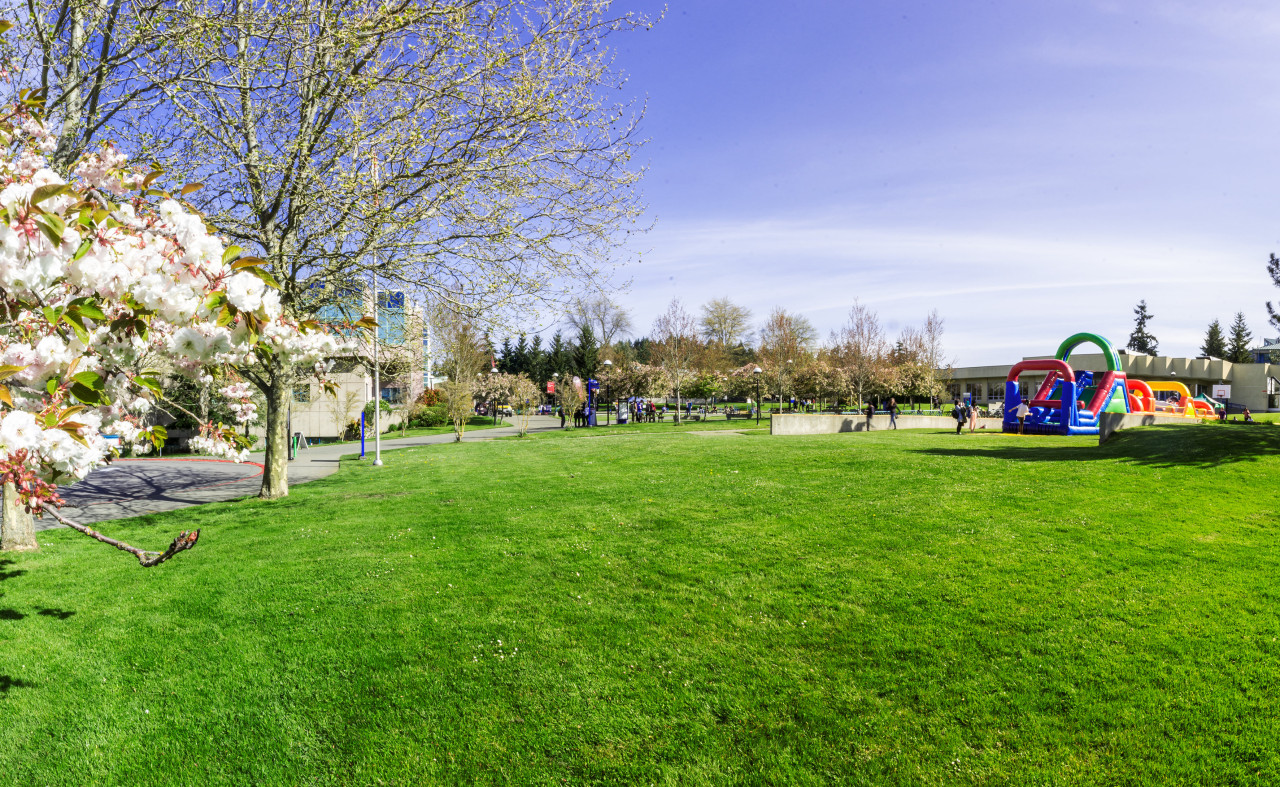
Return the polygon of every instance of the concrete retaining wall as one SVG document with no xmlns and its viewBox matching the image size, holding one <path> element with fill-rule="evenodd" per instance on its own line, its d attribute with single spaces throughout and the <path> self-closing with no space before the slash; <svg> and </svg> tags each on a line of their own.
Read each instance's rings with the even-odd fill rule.
<svg viewBox="0 0 1280 787">
<path fill-rule="evenodd" d="M 1105 443 L 1114 433 L 1120 430 L 1153 425 L 1200 425 L 1200 420 L 1181 417 L 1165 416 L 1160 416 L 1148 413 L 1101 413 L 1099 420 L 1099 444 Z"/>
<path fill-rule="evenodd" d="M 771 435 L 808 435 L 866 431 L 866 419 L 865 415 L 809 414 L 776 414 L 771 416 Z M 943 416 L 920 416 L 900 415 L 897 419 L 898 429 L 955 429 L 955 419 Z M 998 418 L 977 418 L 978 427 L 997 431 L 1002 429 L 1002 420 Z M 872 431 L 888 430 L 889 426 L 889 415 L 874 415 L 872 421 Z"/>
</svg>

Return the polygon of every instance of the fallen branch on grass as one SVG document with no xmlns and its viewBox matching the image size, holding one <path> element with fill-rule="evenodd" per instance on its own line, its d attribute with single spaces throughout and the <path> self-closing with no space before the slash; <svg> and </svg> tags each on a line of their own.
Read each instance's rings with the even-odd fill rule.
<svg viewBox="0 0 1280 787">
<path fill-rule="evenodd" d="M 143 550 L 106 536 L 84 525 L 68 519 L 52 508 L 46 508 L 45 512 L 61 523 L 103 543 L 113 546 L 120 550 L 128 552 L 136 556 L 143 567 L 151 567 L 167 561 L 178 553 L 194 547 L 198 541 L 200 530 L 185 531 L 175 538 L 167 550 L 160 552 Z"/>
</svg>

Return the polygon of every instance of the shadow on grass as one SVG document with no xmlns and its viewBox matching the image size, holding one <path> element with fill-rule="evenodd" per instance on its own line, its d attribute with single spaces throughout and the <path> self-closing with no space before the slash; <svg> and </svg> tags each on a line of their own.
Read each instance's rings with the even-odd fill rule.
<svg viewBox="0 0 1280 787">
<path fill-rule="evenodd" d="M 61 620 L 65 620 L 74 615 L 76 611 L 70 611 L 53 608 L 39 609 L 36 614 L 48 617 L 55 617 Z"/>
<path fill-rule="evenodd" d="M 12 609 L 0 609 L 0 620 L 23 620 L 27 615 Z"/>
<path fill-rule="evenodd" d="M 0 674 L 0 694 L 7 694 L 13 688 L 29 688 L 35 685 L 28 682 L 8 675 Z"/>
<path fill-rule="evenodd" d="M 0 581 L 14 578 L 26 573 L 24 569 L 16 569 L 10 570 L 7 568 L 17 562 L 9 557 L 5 559 L 0 559 Z"/>
<path fill-rule="evenodd" d="M 980 460 L 985 458 L 1032 462 L 1117 460 L 1152 467 L 1214 467 L 1242 462 L 1254 462 L 1266 456 L 1280 455 L 1280 429 L 1264 427 L 1232 428 L 1215 425 L 1174 425 L 1147 427 L 1119 432 L 1103 445 L 1080 443 L 1057 445 L 1018 445 L 983 443 L 972 447 L 936 448 L 920 449 L 918 453 L 939 456 L 965 457 Z"/>
</svg>

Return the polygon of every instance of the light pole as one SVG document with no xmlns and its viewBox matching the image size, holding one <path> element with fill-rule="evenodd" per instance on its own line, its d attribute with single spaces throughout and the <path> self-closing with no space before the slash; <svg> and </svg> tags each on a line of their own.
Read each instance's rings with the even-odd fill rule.
<svg viewBox="0 0 1280 787">
<path fill-rule="evenodd" d="M 496 426 L 498 422 L 496 403 L 496 389 L 492 391 L 493 411 L 494 425 Z M 490 372 L 492 381 L 492 376 L 498 373 L 496 366 L 492 366 Z"/>
<path fill-rule="evenodd" d="M 784 387 L 785 376 L 780 376 L 779 412 L 781 413 L 782 410 L 783 398 L 785 394 Z M 787 359 L 787 369 L 789 374 L 793 364 L 793 359 Z"/>
<path fill-rule="evenodd" d="M 609 388 L 608 380 L 607 377 L 604 385 L 606 404 L 606 426 L 610 426 L 609 396 L 608 398 Z M 603 361 L 606 372 L 611 371 L 613 365 L 611 360 L 607 359 Z"/>
<path fill-rule="evenodd" d="M 759 426 L 760 418 L 760 382 L 762 373 L 762 369 L 758 366 L 756 366 L 753 371 L 753 376 L 755 377 L 756 387 L 756 395 L 757 426 Z"/>
<path fill-rule="evenodd" d="M 378 314 L 379 306 L 376 267 L 371 270 L 374 317 L 373 347 L 374 381 L 374 392 L 375 412 L 374 416 L 375 436 L 375 458 L 372 466 L 378 467 L 383 465 L 380 455 L 380 425 L 381 395 L 378 345 L 380 341 Z M 372 160 L 372 172 L 377 202 L 379 209 L 381 200 L 380 189 L 380 163 L 375 150 Z"/>
<path fill-rule="evenodd" d="M 378 293 L 376 272 L 372 272 L 372 284 L 374 319 L 373 337 L 374 395 L 375 412 L 374 416 L 375 438 L 375 457 L 373 467 L 384 466 L 380 456 L 380 420 L 381 398 L 379 360 L 378 346 L 380 341 L 378 319 Z"/>
</svg>

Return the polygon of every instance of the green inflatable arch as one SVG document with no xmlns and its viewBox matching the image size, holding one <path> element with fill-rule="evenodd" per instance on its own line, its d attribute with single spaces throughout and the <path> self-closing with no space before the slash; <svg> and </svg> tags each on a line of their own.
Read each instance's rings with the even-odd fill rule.
<svg viewBox="0 0 1280 787">
<path fill-rule="evenodd" d="M 1060 345 L 1056 354 L 1057 359 L 1066 362 L 1074 349 L 1079 345 L 1087 342 L 1095 345 L 1102 351 L 1109 371 L 1118 372 L 1122 370 L 1120 359 L 1110 342 L 1097 334 L 1086 332 L 1082 332 L 1073 335 L 1064 341 Z"/>
</svg>

